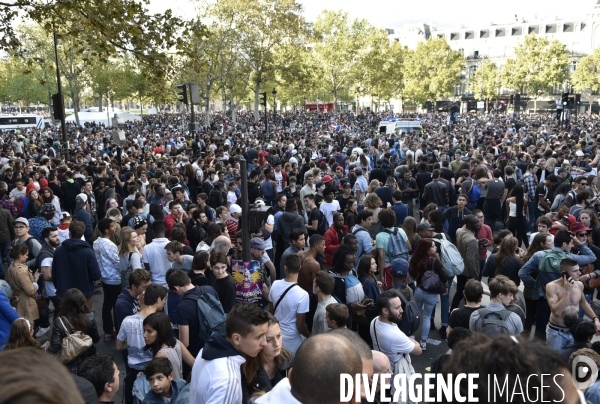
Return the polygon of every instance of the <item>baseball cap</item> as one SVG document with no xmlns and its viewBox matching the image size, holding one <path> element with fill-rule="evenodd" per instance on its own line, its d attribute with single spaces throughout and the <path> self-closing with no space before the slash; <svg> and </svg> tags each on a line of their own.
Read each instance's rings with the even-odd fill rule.
<svg viewBox="0 0 600 404">
<path fill-rule="evenodd" d="M 69 212 L 65 211 L 61 212 L 61 219 L 59 220 L 63 220 L 66 219 L 71 218 L 71 216 Z"/>
<path fill-rule="evenodd" d="M 265 202 L 261 199 L 256 199 L 254 203 L 254 207 L 259 208 L 265 207 L 266 206 Z"/>
<path fill-rule="evenodd" d="M 334 179 L 329 175 L 327 175 L 323 177 L 322 182 L 325 183 L 332 181 Z"/>
<path fill-rule="evenodd" d="M 428 224 L 426 223 L 422 223 L 417 226 L 417 233 L 420 231 L 435 231 L 435 229 Z"/>
<path fill-rule="evenodd" d="M 256 237 L 255 237 L 250 240 L 250 248 L 252 248 L 264 250 L 266 249 L 266 245 L 260 238 Z"/>
<path fill-rule="evenodd" d="M 393 277 L 404 278 L 407 276 L 409 263 L 405 260 L 401 258 L 397 258 L 392 261 L 391 266 L 391 274 Z"/>
<path fill-rule="evenodd" d="M 229 209 L 230 213 L 242 213 L 242 209 L 239 205 L 235 204 L 232 204 Z"/>
<path fill-rule="evenodd" d="M 140 228 L 147 224 L 148 224 L 147 220 L 140 216 L 137 216 L 137 215 L 133 217 L 133 227 L 135 230 Z"/>
<path fill-rule="evenodd" d="M 561 169 L 560 167 L 557 171 L 558 174 L 564 173 L 562 172 L 567 172 L 567 169 L 561 167 Z"/>
<path fill-rule="evenodd" d="M 40 214 L 54 214 L 56 213 L 56 209 L 53 204 L 49 203 L 45 203 L 41 206 L 40 210 Z"/>
<path fill-rule="evenodd" d="M 20 217 L 15 220 L 15 223 L 22 223 L 26 225 L 28 227 L 29 227 L 29 223 L 27 219 L 22 217 Z"/>
<path fill-rule="evenodd" d="M 88 199 L 87 195 L 85 193 L 81 193 L 76 196 L 76 202 L 79 203 L 86 203 Z"/>
<path fill-rule="evenodd" d="M 577 157 L 581 157 L 585 155 L 584 154 L 581 150 L 577 150 L 575 153 L 575 154 Z"/>
</svg>

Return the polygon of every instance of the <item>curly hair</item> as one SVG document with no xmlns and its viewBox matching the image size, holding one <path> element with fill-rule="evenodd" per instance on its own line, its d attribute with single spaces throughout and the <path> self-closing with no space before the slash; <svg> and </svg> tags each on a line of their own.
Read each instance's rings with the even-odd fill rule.
<svg viewBox="0 0 600 404">
<path fill-rule="evenodd" d="M 394 210 L 392 209 L 383 209 L 379 212 L 378 217 L 379 221 L 384 228 L 391 228 L 395 226 L 396 222 L 396 215 Z"/>
<path fill-rule="evenodd" d="M 342 244 L 336 251 L 332 257 L 333 267 L 333 272 L 340 273 L 347 272 L 344 267 L 346 256 L 351 255 L 355 255 L 355 251 L 350 245 Z"/>
<path fill-rule="evenodd" d="M 365 208 L 374 209 L 381 207 L 382 203 L 382 202 L 378 195 L 372 192 L 368 194 L 364 200 L 363 205 Z"/>
</svg>

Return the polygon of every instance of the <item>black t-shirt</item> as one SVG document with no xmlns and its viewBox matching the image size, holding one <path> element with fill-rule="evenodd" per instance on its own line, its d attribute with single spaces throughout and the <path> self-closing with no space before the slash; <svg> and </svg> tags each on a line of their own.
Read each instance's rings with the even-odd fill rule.
<svg viewBox="0 0 600 404">
<path fill-rule="evenodd" d="M 312 226 L 313 220 L 317 220 L 320 225 L 322 214 L 319 209 L 316 206 L 310 213 L 309 215 L 308 224 Z M 308 229 L 308 235 L 309 237 L 315 234 L 319 234 L 317 233 L 319 232 Z"/>
<path fill-rule="evenodd" d="M 342 195 L 340 195 L 336 198 L 340 205 L 340 211 L 343 212 L 344 212 L 347 205 L 348 199 L 350 199 L 353 197 L 351 196 L 348 198 L 346 198 Z"/>
<path fill-rule="evenodd" d="M 190 277 L 191 283 L 195 286 L 209 286 L 210 284 L 209 280 L 208 279 L 204 274 L 200 273 L 195 273 L 194 271 L 190 271 L 189 270 L 188 275 Z"/>
<path fill-rule="evenodd" d="M 195 288 L 187 292 L 177 306 L 176 313 L 178 326 L 179 325 L 189 326 L 189 341 L 188 350 L 195 358 L 204 345 L 204 341 L 201 340 L 199 336 L 200 326 L 198 314 L 197 302 L 195 300 L 185 299 L 185 296 L 193 294 L 201 296 L 202 292 L 200 288 L 196 286 Z M 219 298 L 217 292 L 212 287 L 208 286 L 206 289 L 207 293 L 210 293 L 218 299 Z"/>
<path fill-rule="evenodd" d="M 544 212 L 545 210 L 539 203 L 539 199 L 541 196 L 544 200 L 548 199 L 549 191 L 548 187 L 547 187 L 542 183 L 536 187 L 535 192 L 536 193 L 534 202 L 537 209 L 540 211 Z"/>
<path fill-rule="evenodd" d="M 480 308 L 482 308 L 485 306 L 479 305 L 481 306 L 476 308 L 470 307 L 465 307 L 458 309 L 454 310 L 451 314 L 449 320 L 449 326 L 453 329 L 457 327 L 461 327 L 469 329 L 469 325 L 470 317 L 472 313 Z"/>
</svg>

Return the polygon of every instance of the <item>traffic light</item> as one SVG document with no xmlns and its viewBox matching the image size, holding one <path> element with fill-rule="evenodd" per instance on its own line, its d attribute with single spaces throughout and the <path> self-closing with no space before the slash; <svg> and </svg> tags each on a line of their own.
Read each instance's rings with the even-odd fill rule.
<svg viewBox="0 0 600 404">
<path fill-rule="evenodd" d="M 568 106 L 569 98 L 569 94 L 568 92 L 564 92 L 563 94 L 562 92 L 562 102 L 563 106 Z"/>
<path fill-rule="evenodd" d="M 580 105 L 581 101 L 581 94 L 575 94 L 575 103 L 576 105 Z"/>
<path fill-rule="evenodd" d="M 260 98 L 260 102 L 266 109 L 267 105 L 267 94 L 266 92 L 262 92 L 261 94 L 260 92 L 261 100 Z"/>
<path fill-rule="evenodd" d="M 520 98 L 520 94 L 515 94 L 514 97 L 514 102 L 515 102 L 514 106 L 514 110 L 515 112 L 519 112 Z"/>
<path fill-rule="evenodd" d="M 188 104 L 187 91 L 187 87 L 186 85 L 187 84 L 177 85 L 179 98 L 178 100 L 183 103 L 187 105 Z"/>
<path fill-rule="evenodd" d="M 62 95 L 60 94 L 52 94 L 52 100 L 54 116 L 55 120 L 65 121 L 65 118 L 64 101 Z"/>
</svg>

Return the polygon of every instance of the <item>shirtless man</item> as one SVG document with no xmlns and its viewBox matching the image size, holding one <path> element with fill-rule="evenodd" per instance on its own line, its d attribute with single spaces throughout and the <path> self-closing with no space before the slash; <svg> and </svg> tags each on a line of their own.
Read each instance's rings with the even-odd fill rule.
<svg viewBox="0 0 600 404">
<path fill-rule="evenodd" d="M 309 243 L 310 247 L 308 251 L 297 253 L 301 261 L 301 266 L 297 282 L 299 286 L 309 293 L 309 312 L 307 313 L 305 318 L 308 329 L 312 330 L 312 326 L 313 318 L 317 308 L 318 304 L 317 296 L 313 292 L 313 282 L 317 273 L 322 269 L 319 263 L 316 259 L 317 255 L 325 253 L 325 240 L 323 236 L 314 233 L 309 239 Z"/>
<path fill-rule="evenodd" d="M 560 264 L 560 270 L 564 275 L 560 278 L 547 284 L 546 289 L 547 300 L 551 310 L 550 320 L 546 329 L 547 341 L 547 345 L 555 350 L 559 351 L 565 348 L 574 342 L 573 337 L 564 323 L 564 318 L 568 315 L 577 316 L 579 311 L 580 306 L 589 317 L 593 319 L 595 325 L 598 332 L 596 335 L 600 335 L 600 321 L 587 301 L 583 293 L 583 283 L 579 280 L 581 275 L 579 267 L 576 261 L 570 258 L 564 258 Z"/>
</svg>

